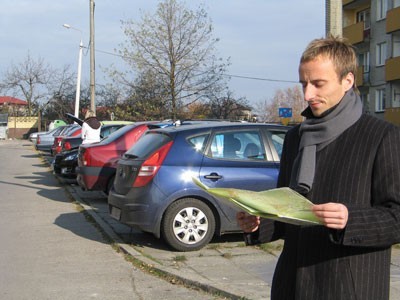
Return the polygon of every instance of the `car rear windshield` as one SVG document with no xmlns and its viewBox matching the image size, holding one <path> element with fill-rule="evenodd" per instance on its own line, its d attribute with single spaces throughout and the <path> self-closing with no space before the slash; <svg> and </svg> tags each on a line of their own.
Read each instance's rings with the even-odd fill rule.
<svg viewBox="0 0 400 300">
<path fill-rule="evenodd" d="M 126 156 L 131 157 L 145 158 L 146 157 L 162 146 L 166 144 L 172 140 L 170 136 L 164 133 L 158 132 L 153 132 L 151 131 L 141 137 L 125 154 Z"/>
<path fill-rule="evenodd" d="M 128 131 L 133 130 L 131 129 L 138 126 L 135 124 L 131 124 L 133 125 L 128 125 L 124 126 L 113 132 L 106 137 L 101 141 L 101 144 L 105 145 L 115 141 L 117 139 L 121 136 L 126 134 Z"/>
</svg>

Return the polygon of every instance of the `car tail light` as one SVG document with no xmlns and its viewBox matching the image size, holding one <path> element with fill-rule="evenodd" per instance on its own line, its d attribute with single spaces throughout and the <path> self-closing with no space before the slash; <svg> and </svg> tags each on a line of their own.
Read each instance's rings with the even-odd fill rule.
<svg viewBox="0 0 400 300">
<path fill-rule="evenodd" d="M 40 144 L 41 142 L 40 136 L 37 136 L 36 144 Z"/>
<path fill-rule="evenodd" d="M 86 150 L 88 149 L 82 148 L 81 147 L 80 152 L 82 165 L 85 166 L 90 165 L 90 158 L 89 151 Z"/>
<path fill-rule="evenodd" d="M 63 147 L 64 150 L 71 150 L 71 146 L 70 142 L 64 142 Z"/>
<path fill-rule="evenodd" d="M 172 141 L 171 141 L 160 148 L 147 159 L 142 165 L 139 171 L 135 181 L 132 187 L 142 187 L 149 183 L 154 177 L 160 168 L 167 154 L 173 143 Z"/>
<path fill-rule="evenodd" d="M 54 147 L 60 146 L 61 142 L 61 137 L 55 137 L 55 138 L 53 143 Z"/>
</svg>

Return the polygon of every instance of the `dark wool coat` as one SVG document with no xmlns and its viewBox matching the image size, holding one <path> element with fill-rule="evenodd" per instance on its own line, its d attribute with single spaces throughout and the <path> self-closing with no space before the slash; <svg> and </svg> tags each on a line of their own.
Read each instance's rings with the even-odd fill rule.
<svg viewBox="0 0 400 300">
<path fill-rule="evenodd" d="M 305 196 L 314 203 L 340 202 L 346 205 L 349 211 L 349 218 L 346 228 L 340 231 L 329 229 L 323 226 L 298 226 L 263 220 L 259 232 L 259 241 L 264 242 L 283 238 L 285 243 L 275 271 L 271 295 L 273 300 L 296 299 L 309 300 L 316 299 L 353 300 L 380 300 L 389 299 L 389 285 L 391 250 L 391 245 L 400 242 L 400 128 L 364 114 L 359 120 L 325 148 L 317 153 L 315 178 L 312 190 Z M 291 167 L 298 151 L 299 137 L 299 126 L 289 130 L 285 140 L 278 186 L 289 186 Z"/>
</svg>

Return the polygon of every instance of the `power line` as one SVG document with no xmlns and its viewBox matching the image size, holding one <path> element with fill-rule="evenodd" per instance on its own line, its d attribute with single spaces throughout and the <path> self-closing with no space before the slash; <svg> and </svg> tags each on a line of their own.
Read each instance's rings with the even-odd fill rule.
<svg viewBox="0 0 400 300">
<path fill-rule="evenodd" d="M 265 78 L 246 76 L 236 75 L 223 73 L 222 75 L 224 76 L 238 78 L 253 80 L 276 82 L 295 83 L 300 83 L 297 81 L 287 80 L 277 79 Z M 110 52 L 96 49 L 95 51 L 98 52 L 118 57 L 125 59 L 130 59 L 130 58 L 123 55 L 117 54 Z"/>
<path fill-rule="evenodd" d="M 244 76 L 228 74 L 224 74 L 222 75 L 231 77 L 247 79 L 256 80 L 266 81 L 277 82 L 295 83 L 300 83 L 297 81 L 284 80 L 278 79 L 274 79 L 264 78 L 254 77 Z"/>
</svg>

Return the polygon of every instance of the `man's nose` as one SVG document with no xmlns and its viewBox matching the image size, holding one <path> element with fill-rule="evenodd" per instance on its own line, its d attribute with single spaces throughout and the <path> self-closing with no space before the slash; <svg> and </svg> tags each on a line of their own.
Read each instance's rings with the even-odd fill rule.
<svg viewBox="0 0 400 300">
<path fill-rule="evenodd" d="M 313 85 L 305 85 L 307 86 L 303 87 L 304 99 L 306 101 L 310 101 L 314 99 L 315 95 L 315 89 L 311 86 Z"/>
</svg>

